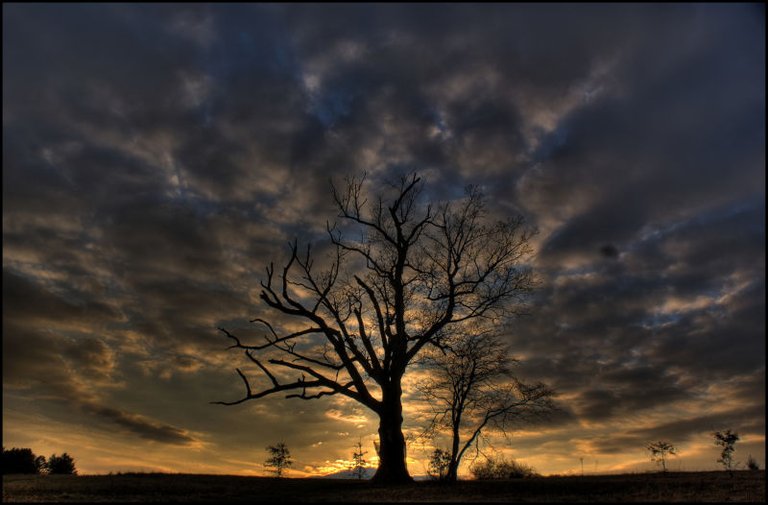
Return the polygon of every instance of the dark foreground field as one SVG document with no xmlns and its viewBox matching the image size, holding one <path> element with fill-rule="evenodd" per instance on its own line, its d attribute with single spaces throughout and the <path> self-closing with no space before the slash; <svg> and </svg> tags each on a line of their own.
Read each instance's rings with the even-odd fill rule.
<svg viewBox="0 0 768 505">
<path fill-rule="evenodd" d="M 296 502 L 584 502 L 724 501 L 764 502 L 766 497 L 766 471 L 738 471 L 731 477 L 725 472 L 703 472 L 572 477 L 546 477 L 509 481 L 462 481 L 451 487 L 432 482 L 422 482 L 391 488 L 377 487 L 365 481 L 324 479 L 279 479 L 252 477 L 174 474 L 129 474 L 106 476 L 3 476 L 3 501 L 107 502 L 112 501 L 149 502 L 153 501 Z"/>
</svg>

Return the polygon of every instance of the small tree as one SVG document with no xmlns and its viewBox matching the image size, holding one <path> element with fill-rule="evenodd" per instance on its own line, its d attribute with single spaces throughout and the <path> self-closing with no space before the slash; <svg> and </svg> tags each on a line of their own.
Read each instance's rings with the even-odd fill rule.
<svg viewBox="0 0 768 505">
<path fill-rule="evenodd" d="M 493 329 L 482 330 L 478 324 L 444 337 L 444 348 L 426 353 L 420 361 L 428 376 L 415 385 L 421 397 L 429 403 L 433 415 L 423 434 L 433 437 L 442 432 L 449 432 L 451 437 L 450 451 L 446 451 L 449 462 L 445 479 L 454 483 L 458 478 L 458 469 L 464 455 L 474 445 L 478 451 L 481 436 L 485 431 L 494 429 L 506 435 L 508 428 L 515 424 L 544 417 L 556 409 L 552 400 L 554 391 L 542 383 L 526 384 L 513 373 L 512 366 L 517 360 L 510 359 L 508 349 Z"/>
<path fill-rule="evenodd" d="M 76 475 L 77 473 L 73 458 L 65 452 L 60 457 L 55 454 L 49 457 L 46 466 L 47 470 L 49 474 L 72 475 Z"/>
<path fill-rule="evenodd" d="M 721 457 L 716 461 L 724 465 L 722 466 L 731 473 L 734 465 L 733 459 L 734 445 L 739 439 L 739 435 L 729 429 L 722 432 L 716 432 L 713 434 L 715 439 L 715 444 L 722 447 Z"/>
<path fill-rule="evenodd" d="M 282 477 L 282 473 L 285 468 L 293 464 L 289 450 L 284 442 L 280 442 L 275 446 L 268 446 L 266 449 L 270 456 L 265 462 L 265 466 L 269 467 L 273 467 L 277 477 Z"/>
<path fill-rule="evenodd" d="M 661 465 L 663 473 L 667 471 L 666 464 L 667 455 L 676 455 L 676 450 L 672 444 L 662 441 L 657 441 L 659 442 L 652 443 L 647 446 L 647 450 L 651 453 L 651 460 Z"/>
<path fill-rule="evenodd" d="M 451 461 L 451 455 L 449 451 L 438 448 L 435 448 L 430 458 L 429 466 L 429 470 L 428 472 L 431 478 L 435 480 L 446 480 Z"/>
<path fill-rule="evenodd" d="M 360 439 L 355 447 L 355 451 L 353 453 L 353 465 L 352 470 L 353 474 L 357 476 L 358 479 L 362 479 L 365 473 L 365 467 L 366 461 L 363 456 L 369 451 L 362 451 L 362 443 Z"/>
<path fill-rule="evenodd" d="M 750 454 L 748 457 L 747 464 L 747 468 L 754 471 L 759 470 L 759 465 L 755 459 Z"/>
</svg>

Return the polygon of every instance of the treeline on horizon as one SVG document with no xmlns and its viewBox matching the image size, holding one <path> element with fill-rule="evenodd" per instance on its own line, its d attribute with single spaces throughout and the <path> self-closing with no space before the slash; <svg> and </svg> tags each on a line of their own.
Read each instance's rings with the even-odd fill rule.
<svg viewBox="0 0 768 505">
<path fill-rule="evenodd" d="M 3 446 L 2 457 L 2 471 L 3 475 L 9 474 L 70 475 L 76 475 L 77 472 L 74 460 L 70 455 L 65 452 L 60 455 L 53 454 L 47 459 L 43 456 L 38 456 L 29 448 L 14 448 L 7 450 Z"/>
</svg>

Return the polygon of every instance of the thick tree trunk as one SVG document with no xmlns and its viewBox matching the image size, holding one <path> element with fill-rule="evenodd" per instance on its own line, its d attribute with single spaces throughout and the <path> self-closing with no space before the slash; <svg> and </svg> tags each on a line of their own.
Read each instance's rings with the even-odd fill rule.
<svg viewBox="0 0 768 505">
<path fill-rule="evenodd" d="M 458 461 L 451 461 L 446 475 L 446 481 L 452 483 L 458 482 L 457 481 Z"/>
<path fill-rule="evenodd" d="M 459 435 L 458 430 L 454 428 L 453 432 L 452 447 L 451 457 L 445 479 L 448 483 L 455 483 L 458 479 L 458 469 L 460 461 L 459 448 Z"/>
<path fill-rule="evenodd" d="M 402 417 L 401 390 L 399 381 L 388 390 L 384 390 L 381 410 L 379 413 L 380 417 L 379 436 L 379 467 L 371 480 L 379 483 L 390 484 L 408 483 L 414 481 L 407 471 L 406 458 L 406 448 L 405 439 L 402 432 Z"/>
<path fill-rule="evenodd" d="M 460 459 L 460 435 L 459 428 L 461 424 L 461 420 L 463 409 L 463 404 L 457 408 L 454 408 L 454 415 L 456 416 L 452 421 L 452 436 L 451 457 L 446 476 L 446 481 L 452 483 L 457 482 L 458 477 L 457 476 Z"/>
</svg>

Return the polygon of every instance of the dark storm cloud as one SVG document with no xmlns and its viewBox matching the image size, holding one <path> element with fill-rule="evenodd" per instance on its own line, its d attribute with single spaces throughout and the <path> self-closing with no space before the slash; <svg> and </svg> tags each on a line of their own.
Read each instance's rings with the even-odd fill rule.
<svg viewBox="0 0 768 505">
<path fill-rule="evenodd" d="M 561 129 L 567 132 L 558 149 L 546 155 L 543 163 L 577 185 L 588 183 L 599 196 L 589 207 L 551 237 L 544 249 L 548 253 L 572 253 L 603 241 L 629 241 L 645 225 L 652 225 L 675 213 L 685 216 L 760 195 L 758 188 L 764 186 L 764 120 L 753 111 L 764 109 L 764 73 L 761 69 L 764 51 L 760 38 L 764 31 L 751 9 L 724 10 L 717 6 L 698 6 L 679 19 L 683 26 L 659 23 L 655 37 L 634 48 L 630 56 L 616 71 L 624 89 L 622 95 L 577 111 L 564 120 Z M 650 63 L 654 65 L 641 74 L 637 68 Z M 755 29 L 739 30 L 739 21 Z M 679 39 L 684 32 L 691 35 L 685 40 Z"/>
<path fill-rule="evenodd" d="M 115 353 L 103 340 L 87 335 L 87 328 L 76 332 L 64 330 L 55 331 L 56 323 L 51 328 L 51 322 L 69 318 L 79 321 L 85 319 L 65 304 L 45 302 L 45 296 L 36 296 L 34 300 L 45 303 L 36 307 L 40 314 L 57 317 L 46 324 L 48 329 L 39 326 L 22 311 L 13 311 L 19 301 L 24 302 L 23 290 L 9 285 L 4 291 L 5 299 L 15 301 L 4 314 L 3 329 L 3 365 L 4 383 L 12 393 L 26 392 L 27 397 L 42 402 L 51 402 L 53 412 L 59 412 L 57 418 L 75 420 L 76 415 L 71 410 L 71 406 L 79 406 L 89 417 L 78 422 L 93 428 L 112 431 L 116 425 L 143 438 L 163 443 L 182 445 L 197 441 L 184 430 L 154 421 L 144 416 L 107 406 L 99 389 L 112 387 L 120 380 Z M 4 283 L 15 276 L 6 272 L 4 276 Z M 62 405 L 66 405 L 65 414 L 61 412 Z"/>
<path fill-rule="evenodd" d="M 574 419 L 605 422 L 698 399 L 713 381 L 731 381 L 740 405 L 764 397 L 765 287 L 764 7 L 756 5 L 460 5 L 213 5 L 3 5 L 3 199 L 4 383 L 44 390 L 37 379 L 47 373 L 61 397 L 89 394 L 81 412 L 145 438 L 178 445 L 193 442 L 184 421 L 162 405 L 143 412 L 108 401 L 129 394 L 112 383 L 120 380 L 173 397 L 174 389 L 205 402 L 242 394 L 215 326 L 226 323 L 241 329 L 259 313 L 258 282 L 268 261 L 284 259 L 287 240 L 318 241 L 335 217 L 327 182 L 365 169 L 374 188 L 413 168 L 426 175 L 428 198 L 458 198 L 468 182 L 482 185 L 493 213 L 520 211 L 542 231 L 534 264 L 542 280 L 531 315 L 509 326 L 513 351 L 522 354 L 521 377 L 547 382 L 572 399 L 560 426 Z M 663 427 L 670 436 L 696 429 L 697 420 L 682 414 L 684 428 Z M 223 431 L 199 410 L 194 430 Z M 735 407 L 721 419 L 739 411 L 753 428 L 761 414 Z M 48 363 L 78 365 L 76 381 Z M 303 440 L 322 437 L 320 413 L 313 412 L 318 425 Z M 95 381 L 87 392 L 78 379 Z"/>
<path fill-rule="evenodd" d="M 739 433 L 748 433 L 764 435 L 765 429 L 764 423 L 753 422 L 764 415 L 764 405 L 757 405 L 717 413 L 688 417 L 675 421 L 661 424 L 647 428 L 627 430 L 626 434 L 622 434 L 591 440 L 591 446 L 600 453 L 604 454 L 619 453 L 625 450 L 627 446 L 634 447 L 641 447 L 658 440 L 672 440 L 678 443 L 684 443 L 699 440 L 703 437 L 711 439 L 713 433 L 727 428 Z"/>
<path fill-rule="evenodd" d="M 186 434 L 184 430 L 171 426 L 151 422 L 138 415 L 129 413 L 116 409 L 89 403 L 85 403 L 81 406 L 85 411 L 96 415 L 114 423 L 143 438 L 163 443 L 174 444 L 187 444 L 193 442 L 195 439 Z"/>
<path fill-rule="evenodd" d="M 758 417 L 764 413 L 764 406 L 757 405 L 728 412 L 705 415 L 664 424 L 650 428 L 629 431 L 630 435 L 645 439 L 656 440 L 670 439 L 675 440 L 685 440 L 694 435 L 704 432 L 713 432 L 721 429 L 725 426 L 733 427 L 737 431 L 747 427 L 745 420 L 749 421 Z"/>
<path fill-rule="evenodd" d="M 3 274 L 3 313 L 4 321 L 32 320 L 65 322 L 70 321 L 79 321 L 83 319 L 96 320 L 104 320 L 116 316 L 114 310 L 109 306 L 94 299 L 87 298 L 83 299 L 83 294 L 74 289 L 62 292 L 58 294 L 41 286 L 31 279 L 10 270 L 4 269 Z"/>
<path fill-rule="evenodd" d="M 635 238 L 616 260 L 607 263 L 591 250 L 593 262 L 570 272 L 555 271 L 548 291 L 543 294 L 556 304 L 519 323 L 530 342 L 521 336 L 516 342 L 541 354 L 582 356 L 565 362 L 580 368 L 592 352 L 606 363 L 620 364 L 630 360 L 632 349 L 637 353 L 634 359 L 650 360 L 658 367 L 657 376 L 667 367 L 677 367 L 698 378 L 758 371 L 763 364 L 764 288 L 764 200 L 752 199 L 722 206 L 692 218 L 670 223 L 666 227 Z M 590 375 L 575 372 L 571 378 L 562 366 L 553 375 L 582 381 Z M 639 392 L 648 389 L 638 376 L 634 382 Z M 611 383 L 615 379 L 609 375 L 603 378 Z"/>
<path fill-rule="evenodd" d="M 369 135 L 382 135 L 378 119 L 387 113 L 411 133 L 405 141 L 415 164 L 423 166 L 436 166 L 444 172 L 458 169 L 456 164 L 462 159 L 482 169 L 515 169 L 515 161 L 526 148 L 520 132 L 521 122 L 517 108 L 507 95 L 509 91 L 530 85 L 521 79 L 532 79 L 539 90 L 543 80 L 550 87 L 566 86 L 567 79 L 585 76 L 590 70 L 587 52 L 561 60 L 572 65 L 554 65 L 518 51 L 521 42 L 533 37 L 526 14 L 505 16 L 506 9 L 494 7 L 494 13 L 504 19 L 504 25 L 492 21 L 494 16 L 463 6 L 452 5 L 438 11 L 429 8 L 401 9 L 392 5 L 344 12 L 358 21 L 336 24 L 328 12 L 300 11 L 291 13 L 299 19 L 297 34 L 299 50 L 309 62 L 323 58 L 322 51 L 330 44 L 345 41 L 360 53 L 360 57 L 335 65 L 318 64 L 323 80 L 318 99 L 345 105 L 341 107 L 327 107 L 338 116 L 340 134 L 355 135 L 353 146 L 366 145 Z M 545 51 L 549 58 L 556 57 L 554 48 L 531 43 L 526 49 Z M 539 80 L 536 69 L 541 73 L 566 73 Z M 444 134 L 450 131 L 450 138 L 427 134 L 434 128 Z M 563 24 L 567 15 L 555 15 L 555 23 Z M 499 71 L 509 82 L 495 83 Z M 573 44 L 557 45 L 578 51 Z M 328 23 L 316 24 L 318 15 Z M 569 29 L 562 32 L 580 38 Z M 486 160 L 502 166 L 489 167 Z M 581 26 L 577 23 L 567 23 L 568 27 Z"/>
</svg>

